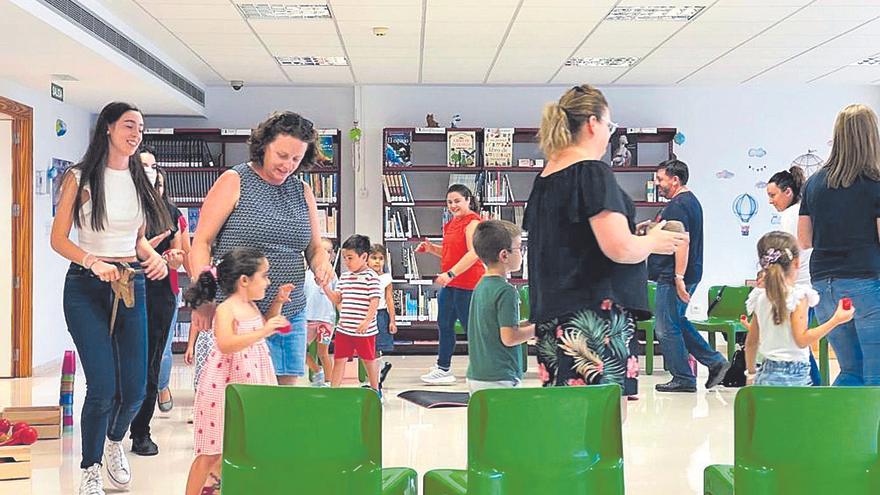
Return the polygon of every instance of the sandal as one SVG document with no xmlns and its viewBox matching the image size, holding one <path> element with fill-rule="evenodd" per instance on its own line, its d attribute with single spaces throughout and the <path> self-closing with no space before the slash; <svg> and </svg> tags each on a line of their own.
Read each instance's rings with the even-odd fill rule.
<svg viewBox="0 0 880 495">
<path fill-rule="evenodd" d="M 166 388 L 169 397 L 168 401 L 163 401 L 159 400 L 162 390 L 157 397 L 157 401 L 159 410 L 164 413 L 170 412 L 173 408 L 174 404 L 173 397 L 170 390 Z"/>
</svg>

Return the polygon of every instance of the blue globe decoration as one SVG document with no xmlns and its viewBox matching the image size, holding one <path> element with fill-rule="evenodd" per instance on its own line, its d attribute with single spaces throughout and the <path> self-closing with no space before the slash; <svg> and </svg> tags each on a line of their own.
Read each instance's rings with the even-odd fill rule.
<svg viewBox="0 0 880 495">
<path fill-rule="evenodd" d="M 686 139 L 685 135 L 681 132 L 679 131 L 674 135 L 673 139 L 676 145 L 682 145 L 685 143 Z"/>
<path fill-rule="evenodd" d="M 733 212 L 741 222 L 741 234 L 748 237 L 750 228 L 748 223 L 754 216 L 757 212 L 758 206 L 756 199 L 748 193 L 737 196 L 733 202 Z"/>
<path fill-rule="evenodd" d="M 57 119 L 55 123 L 55 131 L 57 136 L 60 137 L 65 135 L 67 131 L 67 127 L 66 123 L 62 120 L 61 119 Z"/>
</svg>

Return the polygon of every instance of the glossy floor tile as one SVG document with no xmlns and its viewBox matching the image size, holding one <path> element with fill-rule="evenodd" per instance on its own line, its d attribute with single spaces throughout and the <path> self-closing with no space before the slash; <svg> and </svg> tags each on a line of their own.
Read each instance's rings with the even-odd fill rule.
<svg viewBox="0 0 880 495">
<path fill-rule="evenodd" d="M 681 495 L 702 493 L 702 470 L 710 463 L 731 463 L 733 456 L 733 389 L 704 390 L 701 385 L 696 394 L 661 394 L 653 391 L 654 384 L 668 381 L 669 375 L 661 371 L 662 360 L 653 376 L 641 375 L 639 400 L 628 402 L 628 417 L 624 425 L 624 449 L 627 495 Z M 418 379 L 433 363 L 433 359 L 425 356 L 387 358 L 394 366 L 386 383 L 386 403 L 384 409 L 383 462 L 386 467 L 407 466 L 416 469 L 420 475 L 432 468 L 464 468 L 466 464 L 466 408 L 428 410 L 398 399 L 395 395 L 400 391 L 423 387 Z M 192 427 L 185 422 L 192 408 L 192 369 L 183 365 L 180 356 L 176 357 L 171 383 L 176 407 L 167 415 L 157 411 L 152 426 L 154 439 L 161 449 L 157 457 L 129 456 L 134 476 L 131 494 L 182 494 L 192 454 Z M 79 481 L 79 434 L 77 430 L 60 440 L 39 441 L 33 448 L 33 477 L 29 480 L 0 483 L 0 494 L 45 495 L 76 493 Z M 58 402 L 60 363 L 57 371 L 42 373 L 30 379 L 0 380 L 0 405 L 50 405 Z M 80 374 L 76 379 L 75 401 L 78 414 L 85 391 L 84 377 Z M 453 368 L 458 377 L 464 376 L 467 357 L 454 357 Z M 533 356 L 524 385 L 538 386 Z M 461 379 L 458 384 L 442 390 L 466 390 L 465 382 Z M 306 411 L 291 420 L 309 421 Z M 705 381 L 705 369 L 701 369 L 700 382 Z M 539 435 L 542 425 L 535 425 L 535 433 Z M 836 362 L 832 361 L 832 371 L 836 374 Z"/>
</svg>

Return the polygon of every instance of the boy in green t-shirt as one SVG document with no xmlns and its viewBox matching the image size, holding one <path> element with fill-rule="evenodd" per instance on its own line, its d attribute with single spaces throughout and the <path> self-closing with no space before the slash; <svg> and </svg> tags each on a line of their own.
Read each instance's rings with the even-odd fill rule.
<svg viewBox="0 0 880 495">
<path fill-rule="evenodd" d="M 534 337 L 535 331 L 534 324 L 519 323 L 519 296 L 517 291 L 506 279 L 508 274 L 519 269 L 522 263 L 521 229 L 508 221 L 490 220 L 478 224 L 473 237 L 473 245 L 477 254 L 486 267 L 486 272 L 472 294 L 468 324 L 469 364 L 467 375 L 470 392 L 490 388 L 516 387 L 521 383 L 523 365 L 520 344 Z"/>
</svg>

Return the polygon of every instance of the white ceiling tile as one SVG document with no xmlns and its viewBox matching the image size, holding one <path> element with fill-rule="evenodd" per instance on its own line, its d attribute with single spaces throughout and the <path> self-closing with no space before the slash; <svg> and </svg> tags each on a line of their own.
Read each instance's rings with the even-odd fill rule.
<svg viewBox="0 0 880 495">
<path fill-rule="evenodd" d="M 610 84 L 615 79 L 625 72 L 626 68 L 611 68 L 601 67 L 597 68 L 577 67 L 564 67 L 551 82 L 557 84 L 575 84 L 584 83 L 594 85 Z"/>
<path fill-rule="evenodd" d="M 870 84 L 879 79 L 880 79 L 880 67 L 872 66 L 848 66 L 840 69 L 817 80 L 816 83 L 823 84 Z"/>
<path fill-rule="evenodd" d="M 239 11 L 234 6 L 227 2 L 218 4 L 206 4 L 190 3 L 190 0 L 184 0 L 183 2 L 163 4 L 146 4 L 141 6 L 146 10 L 154 17 L 160 20 L 171 19 L 234 20 L 241 20 L 242 17 Z"/>
<path fill-rule="evenodd" d="M 419 62 L 417 58 L 394 59 L 390 58 L 362 58 L 351 65 L 358 83 L 373 84 L 395 83 L 404 84 L 418 83 L 419 73 Z"/>
<path fill-rule="evenodd" d="M 177 34 L 184 33 L 205 33 L 220 37 L 229 34 L 242 34 L 251 33 L 249 26 L 243 19 L 231 20 L 181 19 L 169 19 L 162 22 L 168 29 Z"/>
<path fill-rule="evenodd" d="M 781 23 L 768 31 L 766 35 L 777 36 L 791 36 L 820 35 L 828 37 L 835 36 L 855 27 L 862 22 L 858 21 L 848 20 L 827 19 L 823 21 L 816 20 L 806 21 L 797 21 L 792 18 Z"/>
<path fill-rule="evenodd" d="M 350 69 L 347 67 L 282 67 L 282 69 L 290 78 L 294 84 L 313 84 L 317 83 L 336 84 L 351 84 L 353 81 Z"/>
<path fill-rule="evenodd" d="M 245 46 L 231 46 L 204 44 L 190 45 L 190 48 L 204 58 L 205 56 L 220 57 L 228 56 L 231 57 L 255 57 L 268 56 L 266 49 L 260 44 L 255 42 L 251 45 Z"/>
<path fill-rule="evenodd" d="M 194 4 L 208 6 L 229 5 L 229 0 L 185 0 L 185 4 Z M 181 3 L 181 0 L 138 0 L 138 4 L 144 6 L 148 6 L 168 4 L 172 4 L 176 5 Z"/>
<path fill-rule="evenodd" d="M 333 14 L 337 21 L 347 21 L 368 22 L 373 23 L 378 26 L 383 26 L 388 22 L 394 21 L 401 22 L 420 22 L 422 14 L 421 2 L 409 2 L 402 5 L 385 6 L 379 5 L 374 5 L 373 2 L 360 2 L 356 4 L 350 4 L 340 5 L 336 2 L 333 2 L 332 7 Z"/>
<path fill-rule="evenodd" d="M 238 45 L 245 46 L 250 46 L 255 43 L 259 43 L 258 39 L 252 32 L 248 31 L 247 33 L 228 33 L 221 37 L 213 33 L 176 33 L 179 38 L 189 45 L 200 45 L 215 44 L 219 46 L 234 46 Z"/>
<path fill-rule="evenodd" d="M 481 0 L 477 3 L 470 0 L 428 0 L 427 4 L 426 21 L 430 23 L 436 22 L 494 24 L 502 23 L 506 26 L 510 21 L 519 0 Z"/>
<path fill-rule="evenodd" d="M 867 5 L 851 1 L 846 5 L 811 5 L 791 18 L 795 21 L 826 21 L 832 19 L 836 21 L 864 21 L 880 15 L 880 5 Z"/>
<path fill-rule="evenodd" d="M 312 35 L 319 36 L 336 34 L 336 28 L 333 19 L 304 19 L 282 20 L 258 19 L 253 19 L 248 21 L 255 31 L 260 34 L 283 34 Z"/>
<path fill-rule="evenodd" d="M 746 6 L 759 8 L 777 6 L 793 6 L 798 7 L 806 5 L 816 0 L 721 0 L 714 6 L 729 7 L 735 7 Z"/>
<path fill-rule="evenodd" d="M 610 6 L 600 7 L 594 6 L 594 2 L 590 2 L 590 6 L 583 6 L 584 2 L 579 0 L 580 6 L 576 7 L 568 6 L 549 6 L 544 4 L 553 2 L 541 2 L 524 3 L 517 15 L 516 23 L 522 22 L 526 23 L 537 22 L 576 22 L 582 25 L 587 30 L 606 16 L 610 10 Z"/>
<path fill-rule="evenodd" d="M 338 36 L 334 33 L 333 35 L 313 36 L 294 34 L 265 34 L 258 36 L 270 49 L 277 47 L 301 47 L 305 49 L 313 47 L 324 47 L 331 46 L 341 48 L 341 44 Z"/>
<path fill-rule="evenodd" d="M 652 48 L 656 46 L 682 27 L 682 23 L 660 21 L 656 22 L 614 22 L 604 21 L 587 40 L 587 44 L 614 47 L 612 46 L 648 47 Z"/>
<path fill-rule="evenodd" d="M 722 6 L 716 5 L 708 9 L 693 20 L 692 24 L 700 24 L 708 22 L 720 22 L 743 23 L 759 22 L 760 23 L 775 22 L 797 11 L 799 7 L 795 5 L 787 6 Z"/>
<path fill-rule="evenodd" d="M 274 56 L 294 56 L 317 57 L 345 57 L 345 52 L 338 44 L 334 46 L 314 47 L 304 47 L 291 45 L 287 46 L 282 45 L 270 47 L 270 53 Z"/>
<path fill-rule="evenodd" d="M 361 57 L 366 57 L 370 58 L 375 57 L 410 58 L 419 58 L 420 50 L 418 45 L 402 46 L 374 47 L 370 47 L 357 44 L 347 44 L 346 48 L 349 55 L 354 61 Z"/>
<path fill-rule="evenodd" d="M 643 58 L 653 47 L 639 46 L 601 46 L 592 44 L 588 41 L 576 52 L 575 57 L 581 58 L 600 57 L 636 57 Z"/>
<path fill-rule="evenodd" d="M 672 70 L 648 71 L 642 71 L 634 70 L 627 73 L 624 76 L 617 80 L 615 84 L 628 85 L 674 85 L 689 72 L 687 69 L 681 68 Z"/>
<path fill-rule="evenodd" d="M 421 37 L 421 25 L 417 23 L 411 23 L 400 21 L 395 21 L 382 24 L 390 29 L 386 36 L 380 37 L 373 35 L 372 28 L 376 24 L 371 22 L 339 21 L 338 25 L 346 46 L 359 46 L 367 48 L 378 47 L 402 47 L 419 46 Z"/>
<path fill-rule="evenodd" d="M 555 47 L 564 46 L 570 51 L 580 43 L 589 32 L 589 27 L 580 23 L 562 22 L 533 22 L 525 23 L 518 20 L 512 28 L 504 44 L 504 48 L 543 46 Z"/>
</svg>

